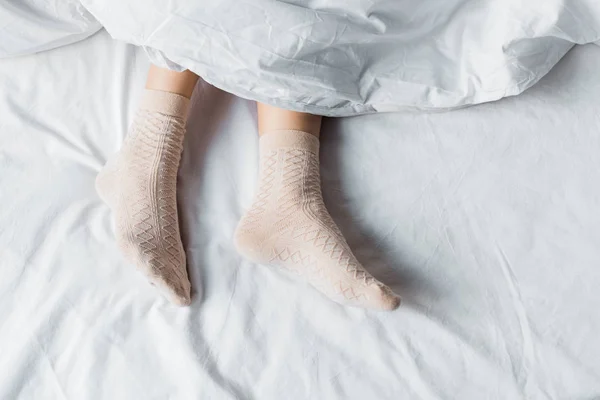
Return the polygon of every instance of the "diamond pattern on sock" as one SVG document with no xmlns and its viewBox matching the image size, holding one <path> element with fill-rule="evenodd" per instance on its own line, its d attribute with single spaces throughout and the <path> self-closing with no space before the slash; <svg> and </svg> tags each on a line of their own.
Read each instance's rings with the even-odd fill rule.
<svg viewBox="0 0 600 400">
<path fill-rule="evenodd" d="M 339 229 L 332 219 L 324 204 L 321 190 L 318 155 L 318 139 L 310 134 L 298 131 L 276 131 L 262 136 L 260 143 L 260 167 L 259 188 L 252 205 L 240 222 L 235 235 L 236 246 L 241 254 L 254 262 L 281 268 L 302 277 L 324 294 L 336 302 L 347 305 L 391 311 L 399 305 L 399 298 L 386 286 L 379 282 L 365 270 L 355 258 Z"/>
<path fill-rule="evenodd" d="M 176 94 L 146 90 L 142 107 L 137 113 L 128 135 L 120 151 L 111 159 L 100 173 L 96 182 L 97 191 L 113 212 L 114 216 L 117 242 L 126 258 L 132 263 L 172 302 L 179 305 L 190 304 L 190 285 L 186 268 L 186 259 L 180 235 L 178 218 L 176 192 L 177 176 L 185 131 L 185 110 L 190 100 Z"/>
</svg>

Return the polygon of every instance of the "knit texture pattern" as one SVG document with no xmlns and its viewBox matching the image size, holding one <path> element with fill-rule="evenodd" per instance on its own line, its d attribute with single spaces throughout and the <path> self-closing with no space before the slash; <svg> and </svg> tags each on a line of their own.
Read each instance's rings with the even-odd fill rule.
<svg viewBox="0 0 600 400">
<path fill-rule="evenodd" d="M 120 151 L 110 159 L 97 177 L 96 187 L 100 196 L 113 212 L 117 242 L 126 259 L 137 267 L 153 285 L 157 287 L 167 299 L 178 305 L 188 305 L 190 301 L 190 284 L 186 268 L 186 259 L 180 235 L 176 193 L 177 174 L 183 147 L 186 114 L 189 100 L 176 94 L 158 91 L 146 90 L 139 110 Z"/>
<path fill-rule="evenodd" d="M 260 159 L 259 188 L 252 205 L 240 222 L 235 234 L 236 247 L 240 253 L 253 262 L 280 268 L 305 279 L 317 289 L 334 301 L 346 305 L 382 310 L 393 310 L 399 305 L 400 299 L 389 288 L 378 281 L 363 268 L 356 259 L 339 229 L 332 219 L 324 204 L 321 189 L 319 166 L 319 141 L 315 136 L 299 131 L 288 130 L 269 132 L 260 138 Z"/>
</svg>

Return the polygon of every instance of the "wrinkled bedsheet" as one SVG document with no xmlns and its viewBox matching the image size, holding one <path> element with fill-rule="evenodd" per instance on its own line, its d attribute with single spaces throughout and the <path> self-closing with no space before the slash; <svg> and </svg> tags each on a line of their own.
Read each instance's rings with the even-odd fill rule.
<svg viewBox="0 0 600 400">
<path fill-rule="evenodd" d="M 325 300 L 311 288 L 241 259 L 233 249 L 232 234 L 256 187 L 257 151 L 255 106 L 203 83 L 196 91 L 179 180 L 179 201 L 194 295 L 191 308 L 176 308 L 165 302 L 121 256 L 115 244 L 110 212 L 94 192 L 94 178 L 108 156 L 119 148 L 136 108 L 148 65 L 142 50 L 112 41 L 104 31 L 81 43 L 31 56 L 0 61 L 0 349 L 0 399 L 124 399 L 370 399 L 387 400 L 410 399 L 600 399 L 600 290 L 600 185 L 600 47 L 575 47 L 541 82 L 523 95 L 448 113 L 395 113 L 326 120 L 323 128 L 322 167 L 325 201 L 360 259 L 374 275 L 403 295 L 404 305 L 394 313 L 376 313 L 342 307 Z"/>
</svg>

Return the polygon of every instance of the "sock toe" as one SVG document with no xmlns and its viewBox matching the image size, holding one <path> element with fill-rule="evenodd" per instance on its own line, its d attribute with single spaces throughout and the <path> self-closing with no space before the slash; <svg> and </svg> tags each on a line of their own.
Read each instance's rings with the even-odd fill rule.
<svg viewBox="0 0 600 400">
<path fill-rule="evenodd" d="M 191 303 L 190 285 L 188 281 L 176 287 L 171 287 L 171 293 L 169 299 L 172 303 L 178 306 L 189 306 Z"/>
<path fill-rule="evenodd" d="M 394 310 L 399 307 L 401 302 L 401 298 L 393 292 L 390 288 L 385 285 L 378 282 L 373 285 L 368 294 L 367 306 L 372 309 L 384 311 L 390 311 Z"/>
<path fill-rule="evenodd" d="M 189 306 L 191 303 L 191 285 L 189 281 L 181 282 L 176 282 L 170 281 L 161 276 L 157 276 L 153 278 L 150 278 L 150 282 L 157 288 L 168 301 L 178 306 Z"/>
</svg>

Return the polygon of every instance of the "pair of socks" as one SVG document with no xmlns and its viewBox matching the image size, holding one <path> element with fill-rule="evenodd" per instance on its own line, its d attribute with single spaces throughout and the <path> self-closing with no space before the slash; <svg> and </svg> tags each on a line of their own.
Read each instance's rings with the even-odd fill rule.
<svg viewBox="0 0 600 400">
<path fill-rule="evenodd" d="M 393 310 L 399 305 L 400 299 L 386 286 L 376 280 L 356 260 L 344 238 L 325 207 L 321 191 L 319 167 L 319 139 L 302 131 L 286 130 L 266 133 L 260 139 L 260 160 L 259 187 L 252 205 L 239 223 L 234 238 L 237 250 L 250 261 L 284 270 L 302 278 L 328 297 L 341 304 L 380 310 Z M 133 264 L 172 302 L 179 305 L 188 305 L 191 300 L 185 255 L 179 232 L 176 193 L 177 172 L 181 155 L 189 100 L 176 94 L 146 89 L 141 105 L 122 148 L 107 164 L 99 174 L 96 183 L 98 193 L 111 209 L 114 215 L 117 242 L 125 257 Z"/>
</svg>

